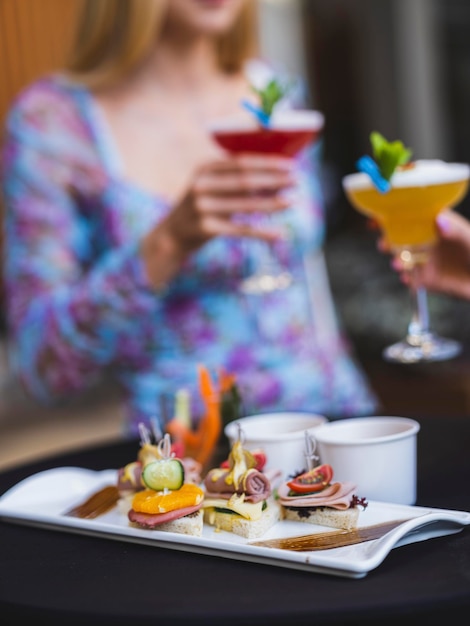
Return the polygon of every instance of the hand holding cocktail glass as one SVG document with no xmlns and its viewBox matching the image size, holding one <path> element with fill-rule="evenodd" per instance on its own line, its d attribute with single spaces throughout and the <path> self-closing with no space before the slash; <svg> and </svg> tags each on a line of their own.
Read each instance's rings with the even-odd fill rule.
<svg viewBox="0 0 470 626">
<path fill-rule="evenodd" d="M 372 133 L 371 137 L 376 163 L 369 157 L 363 157 L 358 163 L 361 173 L 347 175 L 343 180 L 344 190 L 351 203 L 358 211 L 377 222 L 383 233 L 387 246 L 394 255 L 399 258 L 403 268 L 410 273 L 410 285 L 414 283 L 412 276 L 419 264 L 425 263 L 430 250 L 436 241 L 435 219 L 439 213 L 458 204 L 467 192 L 470 174 L 470 167 L 465 164 L 444 162 L 437 160 L 420 160 L 409 163 L 411 153 L 399 142 L 388 143 L 377 133 Z M 410 286 L 414 298 L 414 310 L 405 339 L 385 349 L 384 356 L 387 360 L 405 363 L 444 360 L 456 356 L 461 350 L 460 344 L 453 340 L 443 338 L 430 331 L 426 289 L 421 286 Z"/>
<path fill-rule="evenodd" d="M 312 110 L 275 109 L 275 105 L 282 99 L 286 92 L 281 88 L 276 80 L 271 80 L 263 90 L 256 90 L 260 98 L 260 106 L 247 101 L 242 103 L 245 110 L 239 116 L 228 119 L 214 120 L 210 127 L 210 132 L 217 143 L 231 154 L 266 154 L 293 157 L 310 143 L 316 142 L 324 123 L 324 117 L 320 112 Z M 274 245 L 269 243 L 258 247 L 259 257 L 255 271 L 242 282 L 241 289 L 247 293 L 258 294 L 286 288 L 292 283 L 292 277 L 287 268 L 281 266 L 274 253 Z M 269 216 L 264 214 L 262 219 L 266 220 Z M 260 216 L 254 218 L 259 221 Z"/>
<path fill-rule="evenodd" d="M 422 264 L 417 267 L 415 273 L 411 278 L 405 270 L 399 258 L 393 257 L 392 266 L 400 274 L 400 278 L 404 284 L 410 284 L 410 278 L 417 284 L 424 286 L 430 291 L 470 301 L 470 221 L 463 215 L 451 210 L 440 213 L 436 219 L 436 226 L 438 233 L 438 239 L 431 249 L 426 264 Z"/>
</svg>

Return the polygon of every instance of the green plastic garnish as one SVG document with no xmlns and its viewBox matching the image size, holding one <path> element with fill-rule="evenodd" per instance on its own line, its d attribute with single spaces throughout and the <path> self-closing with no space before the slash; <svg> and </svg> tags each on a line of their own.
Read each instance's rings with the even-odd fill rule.
<svg viewBox="0 0 470 626">
<path fill-rule="evenodd" d="M 250 89 L 256 93 L 259 98 L 260 103 L 260 107 L 267 116 L 271 116 L 275 106 L 279 102 L 286 96 L 292 87 L 291 83 L 283 84 L 275 78 L 273 78 L 268 82 L 266 86 L 260 89 L 252 85 Z"/>
<path fill-rule="evenodd" d="M 387 141 L 379 132 L 373 131 L 370 135 L 370 141 L 372 146 L 373 156 L 382 176 L 386 181 L 390 180 L 397 167 L 405 165 L 410 161 L 412 154 L 412 150 L 404 146 L 403 142 L 398 140 L 391 142 Z"/>
</svg>

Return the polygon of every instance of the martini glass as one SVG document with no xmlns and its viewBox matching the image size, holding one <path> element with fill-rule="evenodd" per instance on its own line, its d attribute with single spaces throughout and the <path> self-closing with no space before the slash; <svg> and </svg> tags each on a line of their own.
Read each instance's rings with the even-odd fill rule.
<svg viewBox="0 0 470 626">
<path fill-rule="evenodd" d="M 283 110 L 273 113 L 267 125 L 260 124 L 252 115 L 244 114 L 232 118 L 214 121 L 209 129 L 213 138 L 222 148 L 232 153 L 258 153 L 280 155 L 292 157 L 309 144 L 317 140 L 324 124 L 324 115 L 316 110 Z M 275 255 L 275 245 L 267 243 L 259 245 L 259 255 L 254 273 L 244 279 L 241 284 L 241 290 L 246 293 L 253 294 L 261 294 L 287 288 L 292 282 L 293 278 L 289 271 L 281 265 Z"/>
<path fill-rule="evenodd" d="M 442 210 L 455 207 L 466 194 L 469 182 L 470 168 L 467 164 L 451 163 L 435 160 L 419 160 L 396 171 L 391 178 L 391 189 L 383 194 L 374 185 L 366 173 L 349 174 L 343 178 L 343 188 L 352 206 L 362 214 L 374 219 L 381 229 L 392 253 L 400 258 L 406 272 L 413 273 L 418 264 L 426 262 L 429 250 L 436 240 L 435 219 Z M 401 341 L 386 348 L 383 353 L 385 359 L 392 362 L 411 363 L 446 360 L 458 355 L 462 349 L 460 343 L 451 339 L 442 338 L 430 330 L 426 291 L 423 287 L 411 288 L 413 299 L 413 311 L 406 337 Z"/>
</svg>

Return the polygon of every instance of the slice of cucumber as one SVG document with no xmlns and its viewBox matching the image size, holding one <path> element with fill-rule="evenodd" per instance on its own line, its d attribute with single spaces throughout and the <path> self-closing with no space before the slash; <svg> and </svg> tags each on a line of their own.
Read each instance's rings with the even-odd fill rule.
<svg viewBox="0 0 470 626">
<path fill-rule="evenodd" d="M 149 463 L 144 468 L 142 474 L 142 479 L 145 485 L 149 488 L 158 491 L 166 489 L 173 490 L 180 489 L 184 482 L 184 467 L 180 460 L 173 458 L 159 460 Z"/>
</svg>

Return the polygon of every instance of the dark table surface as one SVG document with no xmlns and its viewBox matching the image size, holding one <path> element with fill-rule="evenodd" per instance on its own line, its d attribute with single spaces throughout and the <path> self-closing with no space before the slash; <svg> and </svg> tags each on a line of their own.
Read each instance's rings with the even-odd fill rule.
<svg viewBox="0 0 470 626">
<path fill-rule="evenodd" d="M 3 626 L 26 623 L 32 618 L 43 618 L 48 625 L 85 625 L 196 624 L 228 626 L 234 624 L 356 625 L 431 624 L 455 623 L 462 611 L 470 612 L 470 528 L 466 527 L 458 534 L 430 539 L 391 550 L 384 562 L 361 579 L 343 578 L 160 548 L 15 524 L 4 521 L 0 523 L 0 622 Z M 417 418 L 421 425 L 418 441 L 418 505 L 470 511 L 470 416 Z M 12 469 L 0 474 L 0 494 L 27 476 L 53 467 L 74 466 L 98 470 L 123 466 L 136 456 L 138 442 L 120 442 L 76 451 Z"/>
</svg>

